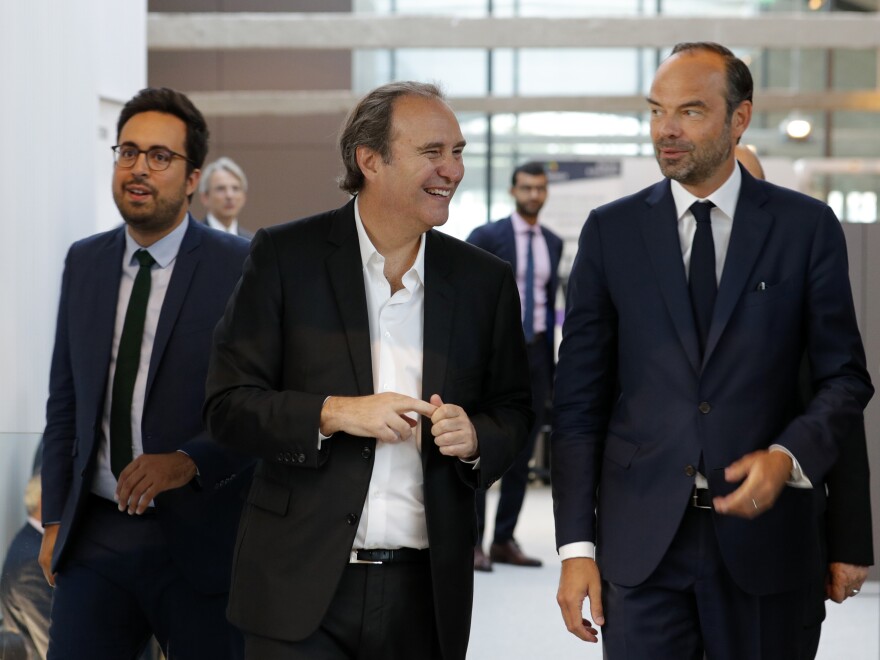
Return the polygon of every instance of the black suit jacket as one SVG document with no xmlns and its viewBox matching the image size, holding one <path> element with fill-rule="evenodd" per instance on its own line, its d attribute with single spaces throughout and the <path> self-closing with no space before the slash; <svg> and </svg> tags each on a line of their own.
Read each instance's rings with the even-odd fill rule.
<svg viewBox="0 0 880 660">
<path fill-rule="evenodd" d="M 212 230 L 189 218 L 161 311 L 152 350 L 142 422 L 144 452 L 161 453 L 183 450 L 194 459 L 200 474 L 198 482 L 157 496 L 157 515 L 175 563 L 196 588 L 206 593 L 227 592 L 235 529 L 241 508 L 241 492 L 249 483 L 253 462 L 217 445 L 208 437 L 200 416 L 213 329 L 238 278 L 248 249 L 246 240 Z M 44 522 L 61 521 L 53 557 L 53 571 L 63 571 L 68 544 L 81 522 L 95 469 L 110 361 L 125 240 L 125 226 L 75 242 L 68 253 L 63 276 L 47 407 L 47 424 L 43 439 L 42 512 Z"/>
<path fill-rule="evenodd" d="M 511 217 L 509 216 L 498 221 L 482 225 L 474 229 L 468 237 L 467 242 L 477 246 L 508 262 L 515 274 L 517 270 L 516 242 Z M 550 276 L 546 288 L 547 303 L 546 312 L 546 339 L 548 355 L 548 364 L 554 365 L 554 345 L 556 321 L 556 310 L 555 303 L 559 282 L 558 271 L 563 249 L 563 240 L 549 229 L 541 225 L 540 228 L 548 248 L 550 263 Z"/>
<path fill-rule="evenodd" d="M 237 229 L 236 235 L 248 240 L 252 240 L 254 235 L 253 233 L 242 227 L 240 222 Z M 197 220 L 202 224 L 210 228 L 207 221 L 207 217 Z"/>
<path fill-rule="evenodd" d="M 321 622 L 347 564 L 370 481 L 375 440 L 338 433 L 318 447 L 319 412 L 327 395 L 358 396 L 373 393 L 369 323 L 353 201 L 338 210 L 257 232 L 239 286 L 217 331 L 208 381 L 205 413 L 209 429 L 220 443 L 260 458 L 239 530 L 229 609 L 230 620 L 246 632 L 282 640 L 300 640 L 311 634 Z M 426 235 L 423 364 L 422 392 L 425 399 L 435 393 L 467 410 L 480 442 L 480 469 L 440 454 L 432 439 L 429 420 L 422 420 L 422 453 L 425 503 L 437 625 L 444 658 L 465 658 L 469 632 L 473 582 L 472 551 L 476 538 L 474 487 L 487 487 L 507 469 L 523 443 L 532 420 L 528 374 L 515 284 L 508 265 L 480 250 L 434 230 Z"/>
<path fill-rule="evenodd" d="M 552 440 L 554 502 L 559 546 L 576 541 L 598 541 L 597 558 L 604 577 L 618 584 L 636 585 L 649 576 L 666 552 L 689 502 L 694 470 L 702 454 L 712 495 L 724 495 L 738 486 L 724 481 L 723 468 L 746 454 L 777 442 L 791 451 L 812 483 L 819 488 L 837 456 L 839 442 L 862 420 L 862 410 L 873 393 L 853 309 L 843 232 L 829 207 L 811 198 L 755 179 L 742 170 L 742 185 L 705 353 L 701 360 L 682 256 L 669 180 L 595 210 L 585 225 L 569 283 L 568 307 L 557 369 L 554 434 Z M 808 578 L 806 552 L 816 520 L 811 491 L 785 487 L 773 508 L 753 520 L 713 515 L 723 559 L 734 580 L 746 592 L 759 595 L 802 588 Z M 798 397 L 798 371 L 805 350 L 810 360 L 813 395 L 804 411 Z"/>
</svg>

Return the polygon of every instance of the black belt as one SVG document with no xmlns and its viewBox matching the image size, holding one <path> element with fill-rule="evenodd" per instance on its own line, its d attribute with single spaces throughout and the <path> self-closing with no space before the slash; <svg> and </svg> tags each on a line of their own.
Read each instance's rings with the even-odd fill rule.
<svg viewBox="0 0 880 660">
<path fill-rule="evenodd" d="M 690 506 L 694 508 L 711 510 L 713 509 L 712 498 L 709 489 L 705 488 L 698 488 L 694 486 L 690 499 Z"/>
<path fill-rule="evenodd" d="M 390 564 L 395 563 L 427 563 L 429 559 L 428 549 L 422 550 L 410 548 L 400 548 L 398 549 L 368 549 L 352 550 L 351 554 L 350 563 Z"/>
</svg>

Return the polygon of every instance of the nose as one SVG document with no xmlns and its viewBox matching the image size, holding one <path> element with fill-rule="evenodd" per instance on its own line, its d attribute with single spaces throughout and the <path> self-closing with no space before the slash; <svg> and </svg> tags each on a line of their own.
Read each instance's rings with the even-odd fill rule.
<svg viewBox="0 0 880 660">
<path fill-rule="evenodd" d="M 147 156 L 146 152 L 140 152 L 137 157 L 134 164 L 131 169 L 133 173 L 140 174 L 149 173 L 150 170 L 147 163 Z"/>
<path fill-rule="evenodd" d="M 461 155 L 452 154 L 445 158 L 438 168 L 438 174 L 448 180 L 457 183 L 462 180 L 464 173 L 464 165 Z"/>
<path fill-rule="evenodd" d="M 658 135 L 666 137 L 674 137 L 680 134 L 680 125 L 676 118 L 670 114 L 667 114 L 655 120 L 655 125 Z"/>
</svg>

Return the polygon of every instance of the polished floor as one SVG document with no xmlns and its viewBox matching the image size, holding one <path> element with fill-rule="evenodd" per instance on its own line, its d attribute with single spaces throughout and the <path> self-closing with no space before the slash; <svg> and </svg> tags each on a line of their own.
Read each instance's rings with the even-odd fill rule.
<svg viewBox="0 0 880 660">
<path fill-rule="evenodd" d="M 524 568 L 496 565 L 493 573 L 476 573 L 473 623 L 468 660 L 598 660 L 602 658 L 601 646 L 584 643 L 566 631 L 554 599 L 560 570 L 553 537 L 552 505 L 549 488 L 536 486 L 529 489 L 517 530 L 517 539 L 528 554 L 540 557 L 545 562 L 542 568 Z M 880 582 L 867 583 L 861 594 L 841 605 L 830 604 L 817 660 L 880 660 Z M 490 491 L 487 505 L 489 522 L 497 502 L 497 493 Z M 491 530 L 487 530 L 487 538 L 491 538 Z"/>
</svg>

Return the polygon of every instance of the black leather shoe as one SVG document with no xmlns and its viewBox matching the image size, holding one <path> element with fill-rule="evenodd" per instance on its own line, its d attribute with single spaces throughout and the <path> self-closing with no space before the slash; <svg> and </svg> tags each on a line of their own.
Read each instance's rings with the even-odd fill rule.
<svg viewBox="0 0 880 660">
<path fill-rule="evenodd" d="M 479 545 L 474 548 L 474 571 L 490 572 L 493 571 L 492 563 Z"/>
<path fill-rule="evenodd" d="M 512 539 L 501 543 L 492 543 L 490 547 L 490 558 L 492 562 L 519 566 L 536 567 L 542 566 L 542 561 L 536 558 L 526 556 L 514 540 Z"/>
</svg>

